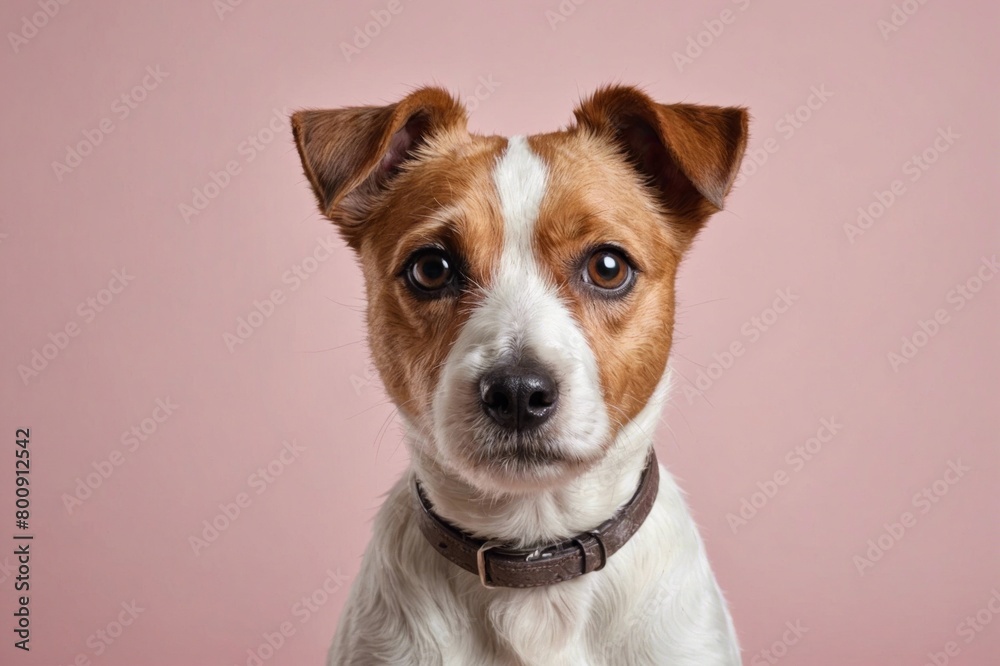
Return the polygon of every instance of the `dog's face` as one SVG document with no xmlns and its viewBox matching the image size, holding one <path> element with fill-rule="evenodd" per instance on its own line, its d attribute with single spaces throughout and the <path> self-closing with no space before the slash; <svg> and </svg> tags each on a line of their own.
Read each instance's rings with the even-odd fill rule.
<svg viewBox="0 0 1000 666">
<path fill-rule="evenodd" d="M 663 376 L 672 340 L 675 274 L 681 257 L 708 216 L 720 209 L 738 168 L 746 140 L 747 115 L 743 109 L 657 104 L 632 87 L 604 88 L 576 109 L 576 124 L 562 132 L 510 139 L 469 134 L 464 109 L 441 89 L 422 88 L 395 105 L 295 113 L 292 125 L 302 161 L 323 213 L 335 223 L 361 260 L 367 284 L 369 343 L 389 395 L 420 435 L 422 452 L 479 489 L 518 493 L 579 475 L 607 453 L 620 429 L 641 411 Z"/>
</svg>

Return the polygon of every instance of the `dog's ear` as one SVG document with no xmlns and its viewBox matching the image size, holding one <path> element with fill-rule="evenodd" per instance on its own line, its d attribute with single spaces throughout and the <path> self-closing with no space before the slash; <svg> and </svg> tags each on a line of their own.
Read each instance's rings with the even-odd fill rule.
<svg viewBox="0 0 1000 666">
<path fill-rule="evenodd" d="M 466 134 L 467 117 L 464 107 L 442 88 L 427 87 L 417 90 L 396 104 L 378 107 L 355 107 L 327 110 L 305 110 L 294 113 L 291 118 L 293 134 L 302 164 L 323 214 L 348 231 L 362 222 L 373 200 L 387 188 L 405 163 L 417 156 L 419 150 L 435 133 L 445 130 Z"/>
<path fill-rule="evenodd" d="M 707 106 L 684 104 L 660 105 L 638 89 L 624 86 L 604 87 L 582 103 L 574 112 L 579 126 L 611 140 L 657 194 L 667 211 L 684 220 L 700 222 L 713 213 L 720 210 L 736 176 L 745 150 L 748 132 L 748 114 L 744 108 Z"/>
</svg>

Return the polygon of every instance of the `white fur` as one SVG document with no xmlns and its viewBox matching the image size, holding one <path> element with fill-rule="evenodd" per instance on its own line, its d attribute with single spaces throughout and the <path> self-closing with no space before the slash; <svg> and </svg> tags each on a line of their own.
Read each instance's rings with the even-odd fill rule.
<svg viewBox="0 0 1000 666">
<path fill-rule="evenodd" d="M 668 664 L 672 666 L 734 666 L 741 663 L 732 622 L 710 568 L 700 536 L 676 484 L 662 466 L 659 494 L 650 515 L 634 537 L 598 572 L 552 586 L 529 589 L 484 589 L 477 578 L 441 557 L 417 529 L 410 487 L 416 474 L 439 514 L 471 533 L 530 545 L 588 530 L 610 517 L 635 491 L 668 392 L 669 370 L 644 409 L 608 443 L 608 417 L 601 395 L 596 360 L 579 327 L 540 272 L 531 247 L 532 231 L 546 185 L 546 167 L 521 138 L 512 140 L 494 175 L 505 221 L 505 241 L 499 269 L 456 342 L 446 362 L 431 413 L 432 428 L 409 425 L 407 440 L 412 455 L 411 469 L 392 489 L 376 520 L 373 537 L 343 613 L 329 656 L 329 664 L 598 666 L 604 664 Z M 528 489 L 481 474 L 466 448 L 488 434 L 478 419 L 474 385 L 479 373 L 512 349 L 531 352 L 557 371 L 561 394 L 553 431 L 561 452 L 594 462 L 568 478 L 535 479 L 537 487 Z"/>
<path fill-rule="evenodd" d="M 483 297 L 461 331 L 445 363 L 434 402 L 432 417 L 438 460 L 480 488 L 490 491 L 509 490 L 515 479 L 503 477 L 495 470 L 476 463 L 490 444 L 491 425 L 480 408 L 477 391 L 479 376 L 505 357 L 532 356 L 554 372 L 560 387 L 559 407 L 547 427 L 555 435 L 546 442 L 549 448 L 583 461 L 599 454 L 609 435 L 609 421 L 601 393 L 597 363 L 584 334 L 535 261 L 532 243 L 537 216 L 547 184 L 547 170 L 541 159 L 531 151 L 523 137 L 514 137 L 493 173 L 505 226 L 504 243 L 499 265 Z M 552 469 L 542 481 L 553 482 Z"/>
</svg>

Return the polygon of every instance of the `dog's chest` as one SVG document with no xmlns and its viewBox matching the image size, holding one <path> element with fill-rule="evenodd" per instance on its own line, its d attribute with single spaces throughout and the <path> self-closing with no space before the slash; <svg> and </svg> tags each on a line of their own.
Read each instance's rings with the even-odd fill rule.
<svg viewBox="0 0 1000 666">
<path fill-rule="evenodd" d="M 564 584 L 530 590 L 492 590 L 484 603 L 486 625 L 494 636 L 502 638 L 512 656 L 516 656 L 523 664 L 582 664 L 591 663 L 587 656 L 586 630 L 592 613 L 594 601 L 592 580 L 578 580 Z"/>
<path fill-rule="evenodd" d="M 463 657 L 444 663 L 457 664 L 474 663 L 493 666 L 602 666 L 608 664 L 645 663 L 638 655 L 658 654 L 662 649 L 653 638 L 658 632 L 655 628 L 661 619 L 657 611 L 662 604 L 654 596 L 622 588 L 619 595 L 606 588 L 609 581 L 585 578 L 545 588 L 530 590 L 493 590 L 470 594 L 467 598 L 477 609 L 469 608 L 470 614 L 479 616 L 472 623 L 473 631 L 460 634 L 459 645 L 442 646 L 445 654 Z M 638 599 L 628 599 L 631 591 Z M 639 606 L 633 606 L 632 601 L 638 601 Z"/>
</svg>

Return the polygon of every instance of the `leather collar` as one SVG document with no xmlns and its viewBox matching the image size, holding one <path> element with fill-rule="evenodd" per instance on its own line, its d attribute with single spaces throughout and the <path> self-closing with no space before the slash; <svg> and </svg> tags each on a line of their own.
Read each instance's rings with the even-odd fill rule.
<svg viewBox="0 0 1000 666">
<path fill-rule="evenodd" d="M 478 576 L 485 587 L 529 588 L 549 585 L 581 576 L 604 567 L 608 559 L 634 535 L 647 517 L 657 496 L 659 477 L 657 460 L 651 448 L 635 494 L 611 518 L 592 530 L 578 534 L 566 540 L 534 549 L 507 549 L 501 541 L 478 539 L 453 526 L 434 513 L 417 479 L 413 481 L 413 495 L 417 506 L 417 520 L 422 533 L 435 550 L 454 564 Z"/>
</svg>

